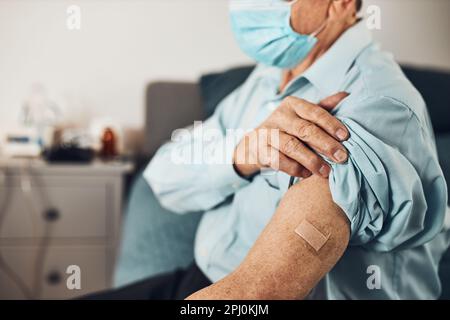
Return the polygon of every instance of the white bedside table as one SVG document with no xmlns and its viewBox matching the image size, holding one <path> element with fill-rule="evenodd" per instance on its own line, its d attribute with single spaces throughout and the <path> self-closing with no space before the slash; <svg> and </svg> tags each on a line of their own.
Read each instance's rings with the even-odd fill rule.
<svg viewBox="0 0 450 320">
<path fill-rule="evenodd" d="M 0 160 L 0 299 L 58 299 L 75 297 L 110 287 L 118 242 L 123 200 L 123 183 L 125 174 L 133 170 L 130 163 L 109 163 L 95 162 L 87 165 L 75 164 L 48 164 L 39 160 Z M 69 266 L 79 267 L 81 289 L 68 288 L 67 281 L 73 273 L 66 273 Z"/>
</svg>

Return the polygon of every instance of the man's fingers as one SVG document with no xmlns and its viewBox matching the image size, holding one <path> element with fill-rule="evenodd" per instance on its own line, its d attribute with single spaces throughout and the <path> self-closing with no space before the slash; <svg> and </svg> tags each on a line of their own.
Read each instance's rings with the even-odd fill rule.
<svg viewBox="0 0 450 320">
<path fill-rule="evenodd" d="M 288 101 L 291 107 L 294 111 L 299 117 L 312 123 L 320 127 L 331 136 L 340 141 L 345 141 L 349 137 L 349 133 L 346 127 L 339 120 L 324 109 L 314 104 L 308 102 L 304 100 L 291 97 Z"/>
<path fill-rule="evenodd" d="M 321 176 L 327 178 L 329 175 L 331 169 L 327 163 L 319 156 L 307 147 L 298 139 L 286 133 L 280 132 L 278 139 L 271 139 L 270 144 L 273 148 L 277 149 L 287 157 L 294 160 L 300 164 L 313 173 Z"/>
<path fill-rule="evenodd" d="M 295 117 L 293 118 L 285 114 L 281 116 L 286 118 L 282 120 L 285 122 L 284 129 L 289 135 L 296 137 L 301 141 L 305 143 L 316 152 L 322 154 L 337 163 L 342 163 L 348 160 L 348 156 L 347 151 L 342 144 L 322 129 L 319 125 L 303 119 Z M 328 114 L 325 110 L 321 109 L 324 112 Z M 323 120 L 317 120 L 319 123 Z M 305 107 L 309 109 L 309 106 Z"/>
<path fill-rule="evenodd" d="M 328 111 L 330 111 L 334 109 L 342 100 L 346 98 L 349 94 L 345 92 L 340 92 L 336 94 L 326 98 L 320 102 L 319 101 L 319 105 Z"/>
<path fill-rule="evenodd" d="M 270 154 L 270 160 L 269 167 L 276 171 L 281 171 L 291 176 L 299 177 L 304 178 L 310 177 L 312 174 L 310 171 L 296 161 L 286 156 L 278 150 L 270 146 L 269 145 L 267 150 Z"/>
<path fill-rule="evenodd" d="M 344 163 L 348 157 L 347 151 L 343 145 L 319 127 L 312 123 L 302 119 L 298 118 L 291 121 L 287 130 L 289 135 L 294 136 L 318 153 L 323 155 L 337 163 Z"/>
</svg>

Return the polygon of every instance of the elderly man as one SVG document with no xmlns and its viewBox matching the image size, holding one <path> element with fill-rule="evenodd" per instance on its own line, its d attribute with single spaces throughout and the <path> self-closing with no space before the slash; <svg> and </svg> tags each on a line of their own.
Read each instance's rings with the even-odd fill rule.
<svg viewBox="0 0 450 320">
<path fill-rule="evenodd" d="M 221 103 L 212 117 L 205 122 L 201 130 L 216 132 L 207 139 L 196 133 L 177 139 L 162 147 L 146 169 L 145 176 L 163 206 L 181 214 L 196 211 L 205 212 L 197 232 L 195 247 L 195 262 L 187 269 L 153 278 L 109 294 L 103 298 L 216 299 L 362 299 L 437 298 L 440 292 L 437 264 L 447 245 L 438 237 L 443 230 L 446 202 L 446 185 L 437 158 L 432 130 L 424 102 L 389 54 L 383 52 L 373 43 L 369 31 L 357 16 L 361 0 L 300 0 L 296 1 L 266 0 L 237 0 L 230 3 L 232 29 L 241 48 L 259 64 L 247 81 Z M 189 163 L 175 160 L 191 152 L 199 142 L 212 158 L 221 153 L 228 160 L 221 164 L 205 161 Z M 235 144 L 225 143 L 231 129 L 251 129 Z"/>
</svg>

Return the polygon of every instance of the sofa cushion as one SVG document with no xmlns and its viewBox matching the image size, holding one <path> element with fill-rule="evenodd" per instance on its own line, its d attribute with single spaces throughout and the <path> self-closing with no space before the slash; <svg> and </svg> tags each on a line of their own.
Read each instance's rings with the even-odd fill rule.
<svg viewBox="0 0 450 320">
<path fill-rule="evenodd" d="M 151 156 L 158 150 L 160 146 L 171 138 L 172 132 L 176 129 L 191 125 L 196 120 L 203 120 L 205 116 L 199 87 L 197 83 L 183 82 L 155 82 L 148 85 L 146 91 L 146 107 L 144 140 L 143 151 L 146 156 Z"/>
<path fill-rule="evenodd" d="M 450 181 L 450 133 L 446 133 L 448 134 L 437 134 L 436 139 L 437 147 L 441 166 L 445 176 L 448 185 Z M 449 196 L 449 207 L 450 205 L 450 188 L 448 188 Z"/>
<path fill-rule="evenodd" d="M 422 95 L 427 104 L 433 126 L 436 133 L 450 133 L 450 73 L 446 72 L 422 69 L 414 68 L 406 66 L 402 66 L 403 70 L 405 74 Z"/>
<path fill-rule="evenodd" d="M 245 66 L 231 69 L 225 72 L 208 74 L 201 77 L 199 83 L 205 111 L 208 117 L 213 114 L 215 109 L 220 102 L 228 95 L 243 83 L 248 77 L 254 68 L 254 66 Z"/>
</svg>

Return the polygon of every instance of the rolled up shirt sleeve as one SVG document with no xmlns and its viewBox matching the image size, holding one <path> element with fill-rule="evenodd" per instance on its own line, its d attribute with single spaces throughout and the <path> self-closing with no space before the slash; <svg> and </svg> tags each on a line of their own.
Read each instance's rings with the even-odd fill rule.
<svg viewBox="0 0 450 320">
<path fill-rule="evenodd" d="M 446 192 L 446 184 L 436 156 L 433 143 L 423 132 L 415 116 L 410 114 L 398 129 L 399 135 L 393 139 L 383 139 L 382 134 L 376 136 L 376 131 L 383 132 L 382 127 L 371 132 L 353 119 L 341 118 L 342 122 L 348 127 L 351 137 L 344 145 L 349 151 L 349 161 L 344 164 L 331 164 L 333 169 L 329 179 L 329 184 L 333 199 L 340 206 L 347 216 L 351 225 L 351 236 L 350 245 L 364 246 L 377 251 L 384 252 L 399 248 L 413 247 L 427 242 L 434 238 L 442 229 L 445 216 Z M 383 125 L 393 125 L 386 121 Z"/>
</svg>

